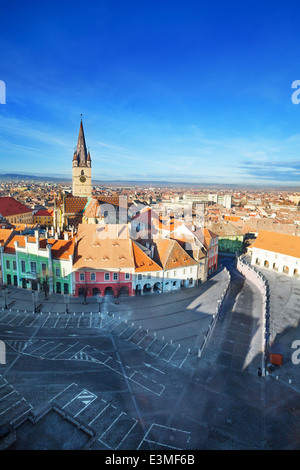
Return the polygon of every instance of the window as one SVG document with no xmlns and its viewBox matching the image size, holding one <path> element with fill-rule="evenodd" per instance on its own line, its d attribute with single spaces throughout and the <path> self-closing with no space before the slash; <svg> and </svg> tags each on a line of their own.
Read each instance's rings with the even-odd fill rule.
<svg viewBox="0 0 300 470">
<path fill-rule="evenodd" d="M 85 279 L 84 273 L 80 273 L 79 275 L 79 279 L 80 281 L 84 281 Z"/>
<path fill-rule="evenodd" d="M 151 273 L 148 273 L 147 276 L 148 279 L 151 279 Z"/>
<path fill-rule="evenodd" d="M 42 275 L 46 275 L 47 266 L 46 263 L 42 263 L 41 267 L 42 271 Z"/>
<path fill-rule="evenodd" d="M 60 267 L 56 267 L 55 269 L 55 273 L 56 277 L 60 277 Z"/>
<path fill-rule="evenodd" d="M 125 280 L 129 280 L 130 278 L 130 273 L 125 273 Z"/>
<path fill-rule="evenodd" d="M 158 271 L 156 274 L 157 279 L 158 278 L 160 277 L 160 273 Z"/>
<path fill-rule="evenodd" d="M 176 276 L 176 272 L 175 270 L 173 274 L 174 276 L 175 278 Z"/>
<path fill-rule="evenodd" d="M 184 268 L 183 270 L 183 274 L 185 275 L 186 274 L 186 270 Z"/>
<path fill-rule="evenodd" d="M 67 269 L 65 268 L 63 268 L 63 277 L 66 278 L 67 278 L 68 274 Z"/>
<path fill-rule="evenodd" d="M 16 261 L 13 261 L 13 270 L 16 271 L 17 269 L 17 265 Z"/>
<path fill-rule="evenodd" d="M 21 272 L 24 273 L 25 273 L 26 269 L 26 265 L 24 260 L 21 260 Z"/>
<path fill-rule="evenodd" d="M 10 261 L 8 260 L 6 260 L 6 269 L 10 269 Z"/>
<path fill-rule="evenodd" d="M 138 274 L 138 280 L 142 280 L 142 274 Z"/>
<path fill-rule="evenodd" d="M 90 280 L 92 281 L 96 281 L 96 273 L 91 273 L 90 276 Z"/>
<path fill-rule="evenodd" d="M 118 280 L 118 273 L 113 273 L 113 280 Z"/>
<path fill-rule="evenodd" d="M 107 282 L 110 278 L 110 277 L 109 273 L 105 273 L 104 278 Z"/>
<path fill-rule="evenodd" d="M 36 274 L 37 271 L 36 266 L 36 262 L 30 262 L 30 270 L 32 274 Z"/>
</svg>

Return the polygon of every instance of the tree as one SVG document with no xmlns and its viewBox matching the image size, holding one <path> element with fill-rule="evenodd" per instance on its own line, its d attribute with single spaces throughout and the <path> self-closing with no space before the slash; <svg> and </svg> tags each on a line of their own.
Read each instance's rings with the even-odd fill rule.
<svg viewBox="0 0 300 470">
<path fill-rule="evenodd" d="M 41 291 L 44 292 L 45 297 L 43 298 L 46 300 L 48 299 L 47 295 L 48 295 L 50 288 L 50 275 L 48 270 L 44 271 L 38 276 L 38 282 L 40 286 Z"/>
</svg>

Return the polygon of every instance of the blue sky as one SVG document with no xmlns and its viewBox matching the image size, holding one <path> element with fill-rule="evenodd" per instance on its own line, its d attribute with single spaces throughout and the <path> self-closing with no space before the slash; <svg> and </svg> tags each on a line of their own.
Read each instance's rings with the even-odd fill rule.
<svg viewBox="0 0 300 470">
<path fill-rule="evenodd" d="M 134 1 L 112 0 L 60 2 L 55 0 L 50 2 L 14 1 L 1 6 L 0 54 L 0 79 L 6 83 L 6 104 L 0 104 L 0 171 L 71 177 L 71 164 L 82 112 L 86 141 L 91 153 L 93 178 L 103 180 L 128 180 L 275 185 L 300 185 L 300 106 L 292 103 L 292 82 L 300 79 L 300 10 L 297 2 L 245 1 Z"/>
</svg>

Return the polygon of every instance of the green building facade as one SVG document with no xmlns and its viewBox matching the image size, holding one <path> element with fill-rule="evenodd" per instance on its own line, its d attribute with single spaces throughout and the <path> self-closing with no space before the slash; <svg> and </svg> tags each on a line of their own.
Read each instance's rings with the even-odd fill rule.
<svg viewBox="0 0 300 470">
<path fill-rule="evenodd" d="M 72 274 L 73 256 L 54 258 L 52 249 L 53 243 L 48 243 L 47 239 L 40 240 L 36 233 L 36 237 L 31 238 L 18 235 L 14 236 L 10 244 L 5 247 L 0 247 L 1 253 L 2 275 L 2 280 L 3 284 L 14 285 L 21 288 L 42 291 L 49 293 L 68 294 L 72 294 Z"/>
</svg>

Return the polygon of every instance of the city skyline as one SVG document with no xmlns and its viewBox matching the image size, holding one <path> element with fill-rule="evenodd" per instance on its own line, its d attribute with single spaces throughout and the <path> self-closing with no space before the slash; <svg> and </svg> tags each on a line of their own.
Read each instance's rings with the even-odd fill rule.
<svg viewBox="0 0 300 470">
<path fill-rule="evenodd" d="M 120 0 L 115 10 L 109 1 L 85 3 L 74 2 L 72 8 L 53 2 L 49 5 L 21 4 L 14 10 L 8 5 L 2 8 L 7 20 L 1 30 L 0 40 L 2 55 L 0 78 L 6 85 L 6 103 L 0 106 L 0 137 L 1 173 L 28 173 L 71 178 L 70 164 L 77 141 L 80 118 L 82 113 L 87 145 L 91 151 L 93 180 L 106 181 L 152 181 L 273 186 L 295 186 L 299 180 L 300 168 L 299 150 L 300 146 L 300 107 L 292 102 L 292 83 L 300 77 L 297 67 L 299 34 L 298 27 L 299 14 L 294 1 L 275 6 L 269 2 L 240 5 L 234 1 L 224 4 L 215 1 L 214 7 L 190 0 L 183 8 L 175 2 L 153 3 L 147 7 L 136 2 L 126 3 Z"/>
</svg>

